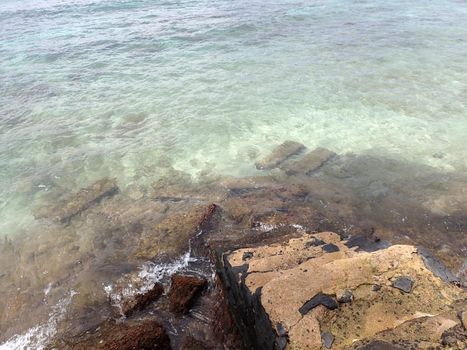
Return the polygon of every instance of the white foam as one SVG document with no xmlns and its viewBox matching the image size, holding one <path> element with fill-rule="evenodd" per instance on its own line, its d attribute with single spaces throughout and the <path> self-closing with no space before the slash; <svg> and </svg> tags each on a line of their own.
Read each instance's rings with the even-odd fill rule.
<svg viewBox="0 0 467 350">
<path fill-rule="evenodd" d="M 49 318 L 47 322 L 33 327 L 23 334 L 14 336 L 2 344 L 0 344 L 0 350 L 43 350 L 55 335 L 57 331 L 57 325 L 64 318 L 68 305 L 71 303 L 73 296 L 78 293 L 71 291 L 68 296 L 62 299 L 54 306 L 49 314 Z"/>
<path fill-rule="evenodd" d="M 157 283 L 164 279 L 165 277 L 170 276 L 188 267 L 189 263 L 197 260 L 191 256 L 191 248 L 186 253 L 174 261 L 169 263 L 162 263 L 146 262 L 140 267 L 140 271 L 137 276 L 136 284 L 130 283 L 124 288 L 116 290 L 112 284 L 104 286 L 104 290 L 113 305 L 119 309 L 123 316 L 122 307 L 122 301 L 139 294 L 143 294 L 151 290 L 154 286 Z"/>
</svg>

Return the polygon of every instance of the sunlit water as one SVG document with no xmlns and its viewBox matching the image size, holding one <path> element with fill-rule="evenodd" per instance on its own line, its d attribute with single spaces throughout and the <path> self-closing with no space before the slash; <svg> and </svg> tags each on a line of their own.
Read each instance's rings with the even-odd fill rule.
<svg viewBox="0 0 467 350">
<path fill-rule="evenodd" d="M 320 145 L 339 153 L 369 154 L 396 159 L 409 164 L 408 170 L 427 165 L 442 174 L 465 174 L 467 169 L 467 3 L 462 0 L 423 1 L 327 0 L 307 1 L 279 0 L 194 0 L 188 1 L 132 0 L 1 0 L 0 5 L 0 236 L 11 236 L 34 227 L 33 207 L 39 205 L 45 191 L 73 192 L 105 176 L 116 178 L 121 189 L 134 184 L 149 184 L 162 175 L 167 163 L 196 177 L 202 174 L 244 175 L 257 174 L 253 161 L 287 139 L 303 142 L 310 150 Z"/>
<path fill-rule="evenodd" d="M 467 167 L 467 4 L 463 1 L 281 1 L 178 1 L 2 0 L 0 8 L 0 226 L 3 234 L 32 223 L 29 203 L 37 193 L 60 181 L 72 190 L 103 176 L 117 177 L 121 186 L 156 176 L 161 159 L 168 157 L 176 168 L 195 175 L 204 170 L 225 174 L 251 174 L 254 170 L 251 159 L 286 139 L 294 139 L 312 148 L 321 145 L 338 152 L 375 152 L 437 167 L 445 171 L 465 172 Z"/>
</svg>

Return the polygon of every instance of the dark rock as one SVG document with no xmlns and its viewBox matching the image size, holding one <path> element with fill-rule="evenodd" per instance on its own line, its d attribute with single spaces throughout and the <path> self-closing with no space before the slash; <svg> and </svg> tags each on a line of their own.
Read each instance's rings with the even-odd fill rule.
<svg viewBox="0 0 467 350">
<path fill-rule="evenodd" d="M 206 279 L 193 276 L 177 275 L 173 275 L 171 288 L 168 294 L 169 300 L 169 307 L 171 311 L 177 314 L 183 314 L 187 312 L 191 306 L 195 298 L 200 291 L 205 287 L 207 283 Z"/>
<path fill-rule="evenodd" d="M 335 155 L 335 153 L 325 148 L 319 147 L 303 156 L 303 157 L 294 162 L 290 164 L 287 164 L 282 167 L 285 172 L 289 175 L 300 174 L 310 174 L 318 169 Z"/>
<path fill-rule="evenodd" d="M 323 332 L 322 334 L 321 332 L 321 337 L 323 345 L 326 349 L 330 349 L 335 339 L 335 337 L 329 332 Z"/>
<path fill-rule="evenodd" d="M 348 303 L 352 302 L 354 298 L 353 294 L 351 290 L 345 290 L 342 294 L 337 296 L 337 301 L 340 303 Z"/>
<path fill-rule="evenodd" d="M 245 252 L 242 257 L 243 262 L 244 261 L 252 258 L 253 257 L 253 253 L 251 252 Z"/>
<path fill-rule="evenodd" d="M 354 236 L 349 239 L 345 244 L 348 248 L 358 247 L 357 251 L 361 251 L 372 252 L 386 248 L 390 246 L 389 242 L 379 239 L 381 238 L 370 236 L 372 237 L 360 236 Z"/>
<path fill-rule="evenodd" d="M 325 242 L 321 240 L 314 237 L 310 239 L 310 240 L 305 243 L 305 247 L 308 248 L 312 247 L 313 246 L 318 246 L 326 244 Z"/>
<path fill-rule="evenodd" d="M 286 330 L 281 323 L 276 323 L 276 331 L 279 337 L 283 337 L 287 336 L 287 332 Z"/>
<path fill-rule="evenodd" d="M 260 160 L 255 164 L 257 169 L 264 170 L 269 170 L 275 168 L 283 162 L 290 157 L 299 153 L 306 147 L 302 144 L 294 141 L 286 141 L 280 145 L 273 150 L 269 155 L 264 158 Z"/>
<path fill-rule="evenodd" d="M 327 252 L 328 253 L 337 252 L 339 251 L 339 247 L 331 243 L 327 244 L 324 244 L 326 245 L 322 246 L 323 251 Z"/>
<path fill-rule="evenodd" d="M 213 204 L 208 205 L 199 222 L 198 226 L 198 230 L 203 231 L 207 231 L 211 229 L 212 229 L 213 224 L 212 220 L 214 215 L 219 208 L 216 204 L 212 203 Z"/>
<path fill-rule="evenodd" d="M 373 284 L 372 291 L 376 292 L 380 290 L 381 290 L 382 286 L 377 284 L 375 284 L 374 286 Z"/>
<path fill-rule="evenodd" d="M 137 321 L 129 321 L 121 323 L 103 323 L 93 334 L 86 333 L 84 337 L 77 342 L 67 342 L 67 344 L 59 345 L 58 348 L 63 348 L 75 350 L 169 350 L 171 349 L 170 340 L 162 325 L 158 322 L 154 320 L 141 320 Z"/>
<path fill-rule="evenodd" d="M 424 262 L 428 269 L 430 269 L 433 273 L 439 277 L 445 282 L 449 283 L 453 282 L 457 282 L 460 280 L 454 276 L 452 272 L 451 272 L 435 257 L 428 251 L 430 250 L 420 246 L 416 248 L 418 252 L 421 256 Z"/>
<path fill-rule="evenodd" d="M 322 305 L 331 310 L 338 308 L 338 304 L 335 299 L 328 295 L 323 293 L 317 293 L 313 298 L 308 301 L 301 307 L 300 306 L 299 312 L 303 315 L 307 314 L 308 312 L 319 305 Z"/>
<path fill-rule="evenodd" d="M 398 289 L 406 293 L 410 293 L 412 289 L 413 285 L 414 282 L 410 278 L 406 276 L 402 276 L 395 279 L 392 284 L 393 287 Z"/>
<path fill-rule="evenodd" d="M 278 350 L 282 350 L 286 349 L 288 342 L 286 337 L 278 337 L 276 340 L 276 349 Z"/>
<path fill-rule="evenodd" d="M 256 289 L 255 293 L 251 293 L 245 285 L 245 277 L 247 269 L 244 273 L 241 273 L 230 264 L 225 254 L 219 251 L 218 260 L 224 266 L 220 271 L 220 277 L 224 286 L 228 289 L 227 297 L 229 306 L 232 311 L 232 315 L 234 319 L 242 340 L 244 344 L 243 348 L 248 349 L 273 349 L 275 342 L 277 345 L 277 335 L 274 331 L 269 318 L 262 305 L 261 300 L 261 288 Z"/>
<path fill-rule="evenodd" d="M 208 350 L 212 348 L 203 342 L 191 336 L 185 338 L 180 346 L 179 350 Z"/>
<path fill-rule="evenodd" d="M 156 300 L 163 294 L 164 290 L 163 286 L 157 282 L 150 290 L 145 293 L 137 294 L 132 298 L 124 301 L 122 305 L 122 311 L 125 316 L 129 316 L 136 310 L 142 310 L 152 302 Z"/>
</svg>

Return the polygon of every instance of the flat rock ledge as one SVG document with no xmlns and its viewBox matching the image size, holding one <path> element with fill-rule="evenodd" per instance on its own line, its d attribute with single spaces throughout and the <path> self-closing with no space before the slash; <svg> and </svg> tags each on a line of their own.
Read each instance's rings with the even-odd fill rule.
<svg viewBox="0 0 467 350">
<path fill-rule="evenodd" d="M 422 255 L 416 247 L 408 245 L 395 245 L 375 251 L 363 251 L 343 240 L 336 234 L 329 231 L 315 234 L 305 234 L 282 243 L 238 249 L 221 254 L 221 274 L 227 290 L 228 299 L 239 329 L 249 347 L 256 349 L 422 349 L 436 348 L 465 349 L 467 345 L 467 337 L 463 324 L 467 301 L 467 293 L 462 288 L 444 281 L 428 268 Z"/>
</svg>

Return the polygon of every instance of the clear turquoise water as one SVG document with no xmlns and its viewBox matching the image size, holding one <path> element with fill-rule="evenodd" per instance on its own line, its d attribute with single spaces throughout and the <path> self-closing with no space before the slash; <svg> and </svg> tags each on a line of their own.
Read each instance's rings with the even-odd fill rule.
<svg viewBox="0 0 467 350">
<path fill-rule="evenodd" d="M 103 176 L 117 177 L 121 188 L 136 182 L 151 181 L 162 172 L 161 160 L 168 158 L 176 168 L 197 176 L 201 171 L 237 175 L 255 173 L 252 158 L 264 153 L 286 139 L 298 140 L 309 147 L 324 146 L 337 152 L 374 153 L 432 166 L 447 172 L 467 172 L 467 5 L 466 1 L 381 1 L 319 0 L 315 1 L 269 0 L 230 1 L 70 0 L 1 0 L 0 10 L 0 234 L 12 234 L 33 224 L 31 206 L 41 193 L 57 186 L 71 191 Z"/>
</svg>

